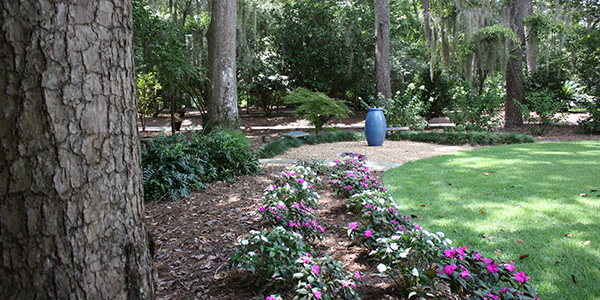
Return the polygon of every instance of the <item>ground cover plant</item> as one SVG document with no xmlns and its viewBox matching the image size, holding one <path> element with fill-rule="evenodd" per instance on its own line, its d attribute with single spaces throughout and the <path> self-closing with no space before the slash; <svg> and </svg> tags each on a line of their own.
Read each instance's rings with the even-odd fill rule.
<svg viewBox="0 0 600 300">
<path fill-rule="evenodd" d="M 442 231 L 457 244 L 470 246 L 469 250 L 476 249 L 484 256 L 505 261 L 516 269 L 527 270 L 531 284 L 543 299 L 597 299 L 600 295 L 600 289 L 597 283 L 600 273 L 599 265 L 600 249 L 597 238 L 600 227 L 597 221 L 600 169 L 600 141 L 564 143 L 545 143 L 484 148 L 411 162 L 384 174 L 385 185 L 403 212 L 423 217 L 419 224 L 433 231 Z"/>
<path fill-rule="evenodd" d="M 209 135 L 203 135 L 199 133 L 194 133 L 189 140 L 183 133 L 176 133 L 168 136 L 162 133 L 155 139 L 150 141 L 141 147 L 143 174 L 144 197 L 147 201 L 178 200 L 189 195 L 192 191 L 205 188 L 207 183 L 217 180 L 229 181 L 240 175 L 257 173 L 259 169 L 257 155 L 251 148 L 243 133 L 234 131 L 215 131 Z"/>
</svg>

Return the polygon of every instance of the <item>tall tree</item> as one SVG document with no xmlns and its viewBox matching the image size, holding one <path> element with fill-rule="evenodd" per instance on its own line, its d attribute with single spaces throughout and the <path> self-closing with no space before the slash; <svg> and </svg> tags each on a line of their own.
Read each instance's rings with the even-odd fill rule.
<svg viewBox="0 0 600 300">
<path fill-rule="evenodd" d="M 522 113 L 516 103 L 518 102 L 522 103 L 523 99 L 523 55 L 524 33 L 524 27 L 522 22 L 524 14 L 524 9 L 526 0 L 509 0 L 509 15 L 511 26 L 519 41 L 508 40 L 510 55 L 507 65 L 505 78 L 506 84 L 505 127 L 523 125 L 523 120 Z"/>
<path fill-rule="evenodd" d="M 209 131 L 215 127 L 230 128 L 235 128 L 239 126 L 239 121 L 237 97 L 236 56 L 236 0 L 213 0 L 211 21 L 208 34 L 208 70 L 210 82 L 210 89 L 208 103 L 208 123 L 204 128 Z"/>
<path fill-rule="evenodd" d="M 534 74 L 537 69 L 538 43 L 538 39 L 537 35 L 535 31 L 534 24 L 530 23 L 524 26 L 524 33 L 526 49 L 526 59 L 528 75 L 531 76 Z M 524 3 L 525 4 L 524 11 L 524 17 L 533 16 L 533 4 L 532 0 L 525 0 Z"/>
<path fill-rule="evenodd" d="M 151 272 L 151 261 L 144 224 L 139 145 L 136 122 L 135 83 L 133 67 L 131 1 L 117 0 L 64 1 L 59 0 L 31 0 L 27 1 L 1 1 L 0 6 L 0 145 L 0 249 L 2 257 L 0 264 L 0 295 L 8 299 L 152 299 L 154 295 Z"/>
<path fill-rule="evenodd" d="M 375 62 L 376 84 L 376 92 L 383 95 L 387 99 L 392 98 L 391 86 L 389 53 L 390 25 L 389 0 L 375 0 Z"/>
</svg>

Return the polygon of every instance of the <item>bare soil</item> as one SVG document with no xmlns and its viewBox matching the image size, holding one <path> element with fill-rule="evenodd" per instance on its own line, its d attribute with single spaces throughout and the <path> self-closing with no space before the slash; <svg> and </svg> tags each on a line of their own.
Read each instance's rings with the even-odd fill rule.
<svg viewBox="0 0 600 300">
<path fill-rule="evenodd" d="M 262 174 L 239 177 L 234 183 L 220 182 L 212 183 L 208 189 L 197 192 L 179 202 L 146 203 L 147 227 L 154 241 L 154 271 L 157 299 L 264 299 L 268 295 L 250 274 L 229 269 L 228 258 L 233 252 L 235 242 L 244 237 L 251 229 L 260 230 L 270 227 L 261 221 L 258 212 L 264 189 L 273 182 L 283 166 L 262 165 Z M 336 198 L 333 194 L 328 181 L 324 180 L 318 191 L 322 198 L 317 213 L 319 224 L 324 224 L 326 237 L 312 246 L 321 254 L 327 254 L 341 261 L 349 271 L 360 271 L 363 275 L 363 284 L 359 291 L 362 299 L 397 299 L 391 295 L 397 294 L 386 279 L 373 273 L 375 263 L 365 260 L 365 248 L 348 248 L 349 242 L 343 229 L 349 223 L 357 220 L 356 216 L 345 211 L 345 200 Z M 266 135 L 272 140 L 280 137 L 283 133 L 297 130 L 308 123 L 295 120 L 291 114 L 276 114 L 270 117 L 254 114 L 242 114 L 242 123 L 255 149 L 261 146 Z M 357 142 L 360 149 L 385 152 L 384 156 L 370 155 L 389 163 L 394 159 L 411 160 L 466 149 L 470 147 L 456 147 L 450 148 L 438 145 L 407 142 L 399 142 L 388 149 L 368 147 Z M 547 129 L 545 135 L 535 137 L 539 141 L 600 140 L 600 136 L 578 134 L 576 125 Z M 314 146 L 310 149 L 301 147 L 287 154 L 296 159 L 307 153 L 326 159 L 343 151 L 352 151 L 355 145 L 339 143 L 333 150 L 327 150 L 330 144 Z M 347 130 L 363 130 L 355 127 L 364 124 L 364 114 L 359 113 L 337 124 Z M 200 122 L 197 117 L 192 116 L 183 127 Z M 529 126 L 517 130 L 530 133 L 535 127 Z M 153 119 L 149 124 L 161 124 L 167 120 Z M 156 132 L 139 133 L 143 137 L 155 136 Z M 375 172 L 374 176 L 381 177 L 382 173 Z M 271 126 L 267 130 L 260 126 Z M 393 145 L 387 141 L 383 145 Z"/>
</svg>

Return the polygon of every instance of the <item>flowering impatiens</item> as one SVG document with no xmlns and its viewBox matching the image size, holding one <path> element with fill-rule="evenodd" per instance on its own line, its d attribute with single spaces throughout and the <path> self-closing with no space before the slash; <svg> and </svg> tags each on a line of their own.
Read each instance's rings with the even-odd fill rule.
<svg viewBox="0 0 600 300">
<path fill-rule="evenodd" d="M 520 282 L 523 283 L 524 283 L 530 280 L 530 277 L 526 276 L 524 272 L 520 272 L 515 274 L 515 279 Z"/>
</svg>

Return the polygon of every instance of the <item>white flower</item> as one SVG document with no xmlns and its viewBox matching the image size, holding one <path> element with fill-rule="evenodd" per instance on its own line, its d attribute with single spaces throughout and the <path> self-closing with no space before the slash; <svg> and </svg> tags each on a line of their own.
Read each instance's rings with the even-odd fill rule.
<svg viewBox="0 0 600 300">
<path fill-rule="evenodd" d="M 446 235 L 442 232 L 436 232 L 436 233 L 440 238 L 444 238 L 445 236 Z"/>
<path fill-rule="evenodd" d="M 250 242 L 246 239 L 245 239 L 241 241 L 241 244 L 244 245 L 248 245 L 249 243 Z"/>
<path fill-rule="evenodd" d="M 391 243 L 390 246 L 391 249 L 395 251 L 399 249 L 397 248 L 399 248 L 397 243 Z"/>
<path fill-rule="evenodd" d="M 381 273 L 383 273 L 387 271 L 387 269 L 386 265 L 385 265 L 381 263 L 377 266 L 377 270 Z"/>
<path fill-rule="evenodd" d="M 248 251 L 248 256 L 252 257 L 256 255 L 256 253 L 252 251 L 250 251 L 249 253 Z"/>
<path fill-rule="evenodd" d="M 260 236 L 260 239 L 265 242 L 268 242 L 268 239 L 266 237 L 262 236 Z"/>
<path fill-rule="evenodd" d="M 402 237 L 399 235 L 392 235 L 391 238 L 391 240 L 398 240 Z"/>
<path fill-rule="evenodd" d="M 385 205 L 385 199 L 380 198 L 379 201 L 379 203 L 383 205 L 384 203 Z"/>
<path fill-rule="evenodd" d="M 417 268 L 413 268 L 412 270 L 412 274 L 414 277 L 418 277 L 419 276 L 419 272 Z"/>
<path fill-rule="evenodd" d="M 250 232 L 248 232 L 252 235 L 255 235 L 261 232 L 257 231 L 258 230 L 250 230 Z"/>
</svg>

